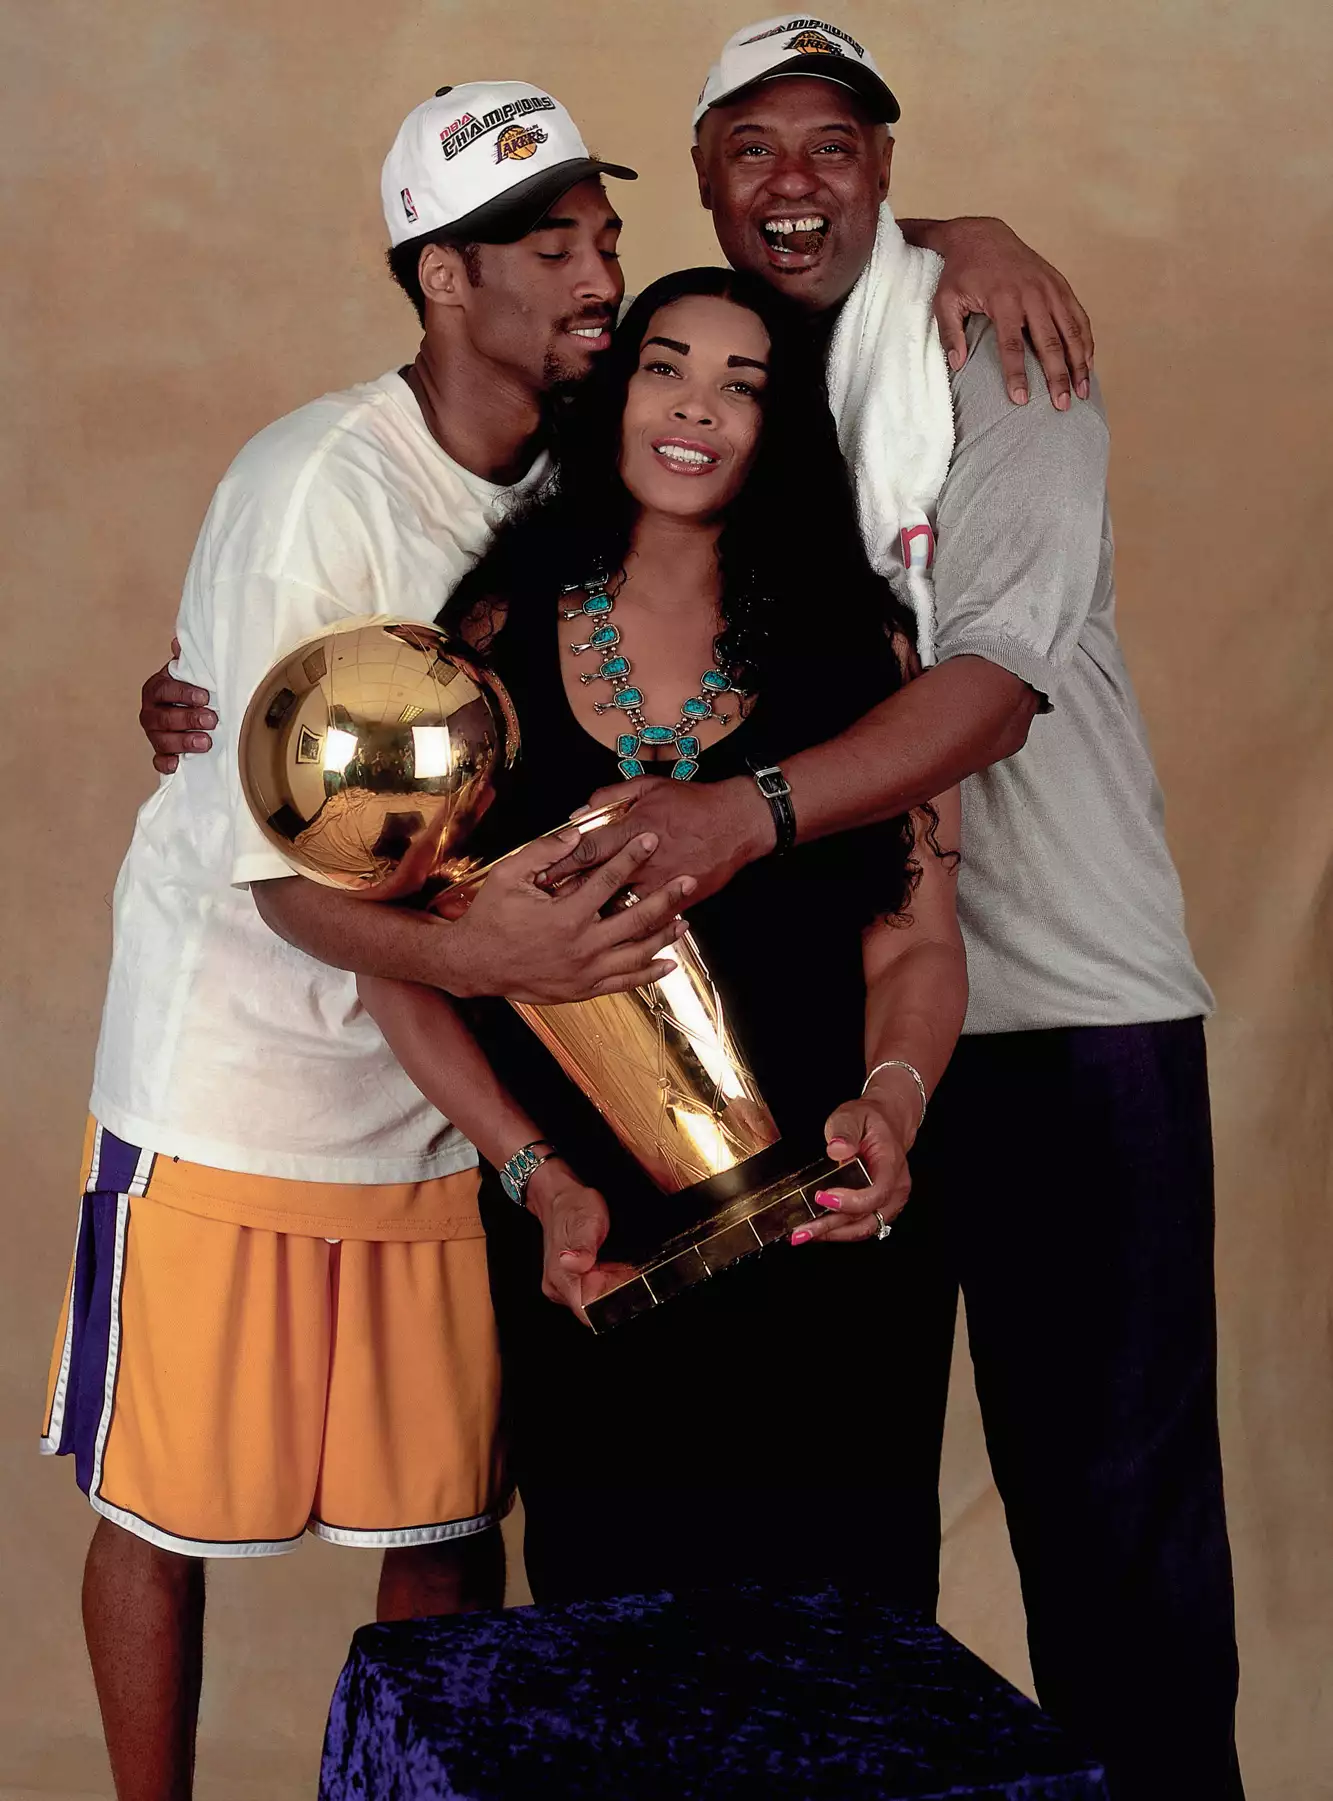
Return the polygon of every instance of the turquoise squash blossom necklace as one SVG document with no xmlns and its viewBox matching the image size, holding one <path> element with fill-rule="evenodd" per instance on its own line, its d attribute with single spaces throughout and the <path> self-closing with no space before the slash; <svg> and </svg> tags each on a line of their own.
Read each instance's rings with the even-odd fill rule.
<svg viewBox="0 0 1333 1801">
<path fill-rule="evenodd" d="M 562 599 L 579 592 L 585 596 L 578 605 L 561 607 L 564 621 L 589 618 L 593 628 L 587 641 L 568 645 L 576 656 L 591 650 L 601 658 L 599 667 L 578 677 L 583 686 L 599 680 L 611 684 L 611 699 L 594 704 L 598 715 L 613 709 L 623 711 L 633 730 L 619 734 L 616 744 L 619 771 L 626 780 L 646 774 L 640 751 L 645 747 L 674 747 L 676 760 L 670 771 L 672 779 L 686 782 L 698 772 L 701 747 L 698 731 L 701 721 L 715 717 L 726 724 L 731 715 L 717 713 L 714 702 L 726 691 L 738 692 L 725 670 L 717 663 L 701 675 L 699 692 L 682 702 L 680 721 L 673 725 L 649 723 L 643 712 L 643 692 L 630 680 L 632 667 L 621 646 L 621 631 L 611 620 L 614 604 L 607 579 L 597 578 L 567 585 L 562 591 Z"/>
</svg>

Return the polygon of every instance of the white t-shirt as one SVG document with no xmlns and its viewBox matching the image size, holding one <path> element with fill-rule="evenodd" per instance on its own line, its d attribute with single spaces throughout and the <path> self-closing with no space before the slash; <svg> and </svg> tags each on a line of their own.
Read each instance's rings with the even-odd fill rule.
<svg viewBox="0 0 1333 1801">
<path fill-rule="evenodd" d="M 293 873 L 253 822 L 239 786 L 239 727 L 251 693 L 274 661 L 304 637 L 346 617 L 380 612 L 428 621 L 481 553 L 514 496 L 541 484 L 550 470 L 544 455 L 514 489 L 498 488 L 457 465 L 431 437 L 412 391 L 396 372 L 315 401 L 263 430 L 241 451 L 214 496 L 186 577 L 178 624 L 181 677 L 209 689 L 220 721 L 212 755 L 185 758 L 141 809 L 115 891 L 113 952 L 90 1106 L 104 1126 L 129 1143 L 216 1168 L 316 1182 L 391 1183 L 428 1180 L 475 1163 L 475 1150 L 414 1088 L 357 1000 L 355 979 L 291 948 L 264 925 L 245 883 Z"/>
</svg>

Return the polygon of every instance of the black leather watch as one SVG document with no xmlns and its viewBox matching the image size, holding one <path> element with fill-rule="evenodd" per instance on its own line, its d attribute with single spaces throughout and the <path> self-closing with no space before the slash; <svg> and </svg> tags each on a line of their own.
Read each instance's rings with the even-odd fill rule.
<svg viewBox="0 0 1333 1801">
<path fill-rule="evenodd" d="M 789 851 L 795 843 L 796 821 L 791 801 L 791 790 L 778 764 L 766 765 L 750 760 L 749 765 L 760 793 L 768 803 L 773 816 L 776 834 L 774 854 L 781 855 Z"/>
</svg>

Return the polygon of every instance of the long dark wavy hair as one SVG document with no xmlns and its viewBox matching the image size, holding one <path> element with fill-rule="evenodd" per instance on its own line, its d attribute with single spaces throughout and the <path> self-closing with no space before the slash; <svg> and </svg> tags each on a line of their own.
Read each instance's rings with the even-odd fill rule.
<svg viewBox="0 0 1333 1801">
<path fill-rule="evenodd" d="M 558 589 L 599 571 L 609 578 L 623 565 L 638 507 L 620 477 L 621 428 L 628 390 L 649 325 L 657 311 L 686 296 L 726 299 L 756 314 L 770 336 L 769 373 L 762 397 L 763 421 L 757 452 L 746 482 L 726 511 L 718 546 L 721 581 L 720 662 L 745 691 L 762 686 L 774 648 L 809 639 L 809 608 L 835 600 L 840 618 L 855 617 L 914 641 L 914 621 L 865 558 L 851 486 L 827 402 L 822 358 L 799 314 L 764 282 L 743 272 L 703 266 L 666 275 L 637 295 L 591 375 L 552 406 L 552 436 L 558 472 L 554 487 L 510 518 L 477 566 L 456 589 L 440 615 L 440 624 L 455 632 L 481 599 L 503 595 L 510 608 L 536 606 L 545 612 Z"/>
<path fill-rule="evenodd" d="M 703 266 L 663 276 L 636 296 L 591 375 L 552 403 L 550 428 L 557 472 L 553 484 L 513 513 L 437 616 L 442 628 L 476 639 L 476 622 L 498 600 L 504 602 L 506 631 L 529 620 L 544 633 L 560 590 L 594 576 L 613 581 L 624 564 L 639 506 L 619 476 L 622 424 L 628 390 L 650 323 L 659 310 L 688 295 L 722 298 L 753 312 L 766 328 L 770 343 L 759 443 L 746 482 L 725 511 L 718 542 L 721 626 L 716 642 L 719 663 L 742 692 L 762 694 L 764 713 L 788 720 L 781 743 L 766 742 L 766 755 L 787 755 L 843 730 L 905 680 L 899 659 L 914 657 L 915 621 L 865 556 L 851 485 L 828 404 L 822 354 L 797 310 L 756 276 Z M 912 885 L 914 833 L 907 817 L 895 823 L 903 851 L 899 882 L 887 881 L 886 910 L 901 908 Z"/>
</svg>

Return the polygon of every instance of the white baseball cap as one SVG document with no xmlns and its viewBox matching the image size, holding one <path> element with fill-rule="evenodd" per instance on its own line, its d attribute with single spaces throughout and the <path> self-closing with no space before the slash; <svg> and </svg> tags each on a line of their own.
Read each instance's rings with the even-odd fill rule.
<svg viewBox="0 0 1333 1801">
<path fill-rule="evenodd" d="M 566 190 L 591 176 L 606 174 L 629 180 L 638 178 L 633 169 L 592 159 L 567 109 L 543 90 L 521 81 L 471 82 L 443 88 L 408 114 L 383 165 L 381 186 L 384 214 L 392 246 L 448 227 L 464 238 L 497 243 L 512 242 L 525 235 Z"/>
<path fill-rule="evenodd" d="M 900 118 L 900 108 L 868 50 L 842 29 L 814 18 L 785 15 L 742 27 L 726 42 L 703 87 L 693 115 L 695 131 L 707 110 L 746 88 L 774 78 L 798 76 L 823 79 L 845 87 L 858 94 L 877 121 L 892 125 Z"/>
</svg>

